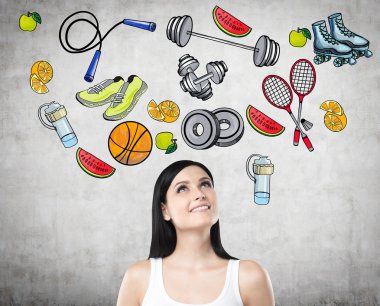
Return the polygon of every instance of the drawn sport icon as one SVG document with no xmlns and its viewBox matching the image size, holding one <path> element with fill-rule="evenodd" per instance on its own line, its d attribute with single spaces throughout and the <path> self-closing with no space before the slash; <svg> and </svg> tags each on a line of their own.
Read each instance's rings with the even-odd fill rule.
<svg viewBox="0 0 380 306">
<path fill-rule="evenodd" d="M 167 38 L 180 47 L 186 46 L 192 36 L 209 40 L 253 51 L 253 58 L 254 64 L 258 67 L 275 65 L 277 63 L 280 53 L 280 48 L 279 44 L 267 36 L 263 35 L 257 40 L 255 47 L 248 46 L 203 34 L 197 33 L 192 31 L 193 27 L 193 22 L 191 17 L 187 15 L 171 18 L 167 26 Z"/>
<path fill-rule="evenodd" d="M 88 82 L 92 82 L 94 78 L 96 70 L 100 57 L 101 53 L 102 43 L 109 33 L 118 26 L 122 24 L 154 32 L 156 28 L 156 24 L 153 22 L 141 21 L 137 20 L 125 19 L 117 23 L 108 30 L 103 37 L 100 32 L 98 20 L 94 14 L 88 11 L 77 11 L 66 18 L 62 23 L 59 30 L 59 37 L 60 43 L 64 50 L 70 53 L 82 53 L 90 50 L 94 48 L 99 45 L 99 49 L 96 51 L 87 71 L 84 78 Z M 71 45 L 68 40 L 69 32 L 73 25 L 78 22 L 85 22 L 91 25 L 97 31 L 91 41 L 82 47 L 78 48 Z M 86 14 L 91 16 L 94 21 L 90 19 L 82 17 L 83 18 L 77 17 L 79 18 L 72 20 L 69 24 L 68 22 L 71 18 L 79 14 Z M 64 26 L 68 23 L 67 27 L 64 32 Z M 98 41 L 96 42 L 97 37 Z"/>
<path fill-rule="evenodd" d="M 306 146 L 310 152 L 314 150 L 311 142 L 307 136 L 302 130 L 298 122 L 294 116 L 291 110 L 290 106 L 293 99 L 293 95 L 290 87 L 288 83 L 284 79 L 279 76 L 275 75 L 269 75 L 262 81 L 262 89 L 265 97 L 269 103 L 278 108 L 284 109 L 288 112 L 301 133 L 302 138 Z"/>
<path fill-rule="evenodd" d="M 140 123 L 133 121 L 126 121 L 116 126 L 111 132 L 109 136 L 108 147 L 111 154 L 114 158 L 116 160 L 122 164 L 131 166 L 136 165 L 144 161 L 151 153 L 153 140 L 150 133 L 145 126 Z"/>
<path fill-rule="evenodd" d="M 314 88 L 316 81 L 316 72 L 314 67 L 311 62 L 305 59 L 300 59 L 295 62 L 291 68 L 290 73 L 290 83 L 292 88 L 299 98 L 298 119 L 297 121 L 300 126 L 301 121 L 302 103 L 305 96 L 311 93 Z M 300 131 L 297 126 L 294 132 L 293 144 L 296 146 L 299 144 Z"/>
</svg>

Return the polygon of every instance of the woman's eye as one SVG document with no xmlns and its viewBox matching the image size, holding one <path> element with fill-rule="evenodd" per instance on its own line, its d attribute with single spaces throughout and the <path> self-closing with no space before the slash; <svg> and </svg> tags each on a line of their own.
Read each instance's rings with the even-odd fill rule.
<svg viewBox="0 0 380 306">
<path fill-rule="evenodd" d="M 202 182 L 201 186 L 204 187 L 209 187 L 207 188 L 212 187 L 211 183 L 208 181 L 204 181 L 206 182 Z"/>
<path fill-rule="evenodd" d="M 185 186 L 180 186 L 179 188 L 178 186 L 177 193 L 183 192 L 188 188 Z"/>
</svg>

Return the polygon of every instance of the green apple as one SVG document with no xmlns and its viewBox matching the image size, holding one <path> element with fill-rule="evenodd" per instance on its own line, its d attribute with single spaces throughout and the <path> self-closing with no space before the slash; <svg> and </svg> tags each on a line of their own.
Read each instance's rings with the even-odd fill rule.
<svg viewBox="0 0 380 306">
<path fill-rule="evenodd" d="M 303 29 L 298 28 L 296 32 L 296 30 L 292 30 L 289 35 L 289 42 L 292 46 L 297 47 L 302 47 L 306 44 L 307 40 L 307 39 L 311 39 L 311 35 L 310 31 L 306 28 L 301 28 Z"/>
<path fill-rule="evenodd" d="M 172 144 L 173 134 L 169 132 L 163 132 L 156 135 L 156 146 L 158 149 L 165 150 Z"/>
<path fill-rule="evenodd" d="M 25 14 L 24 14 L 20 16 L 19 23 L 19 27 L 24 31 L 34 31 L 37 25 L 37 23 L 40 23 L 41 25 L 41 19 L 40 15 L 36 12 L 30 13 L 29 11 L 26 16 Z"/>
</svg>

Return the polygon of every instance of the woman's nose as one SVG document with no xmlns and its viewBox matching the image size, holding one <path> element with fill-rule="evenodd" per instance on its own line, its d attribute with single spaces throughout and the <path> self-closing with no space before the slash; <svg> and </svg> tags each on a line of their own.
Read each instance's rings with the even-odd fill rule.
<svg viewBox="0 0 380 306">
<path fill-rule="evenodd" d="M 204 200 L 206 197 L 204 193 L 203 194 L 202 190 L 199 189 L 195 192 L 197 192 L 196 195 L 195 199 L 198 200 Z"/>
</svg>

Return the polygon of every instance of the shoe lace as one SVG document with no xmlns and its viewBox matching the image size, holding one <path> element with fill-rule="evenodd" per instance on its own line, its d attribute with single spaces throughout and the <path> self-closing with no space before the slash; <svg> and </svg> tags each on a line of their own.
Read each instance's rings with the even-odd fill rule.
<svg viewBox="0 0 380 306">
<path fill-rule="evenodd" d="M 354 35 L 354 33 L 349 30 L 344 26 L 343 19 L 336 19 L 336 23 L 338 27 L 338 28 L 342 34 L 349 37 L 353 37 Z"/>
<path fill-rule="evenodd" d="M 329 43 L 332 43 L 334 45 L 339 43 L 327 32 L 326 26 L 321 26 L 319 29 L 321 34 L 325 40 Z"/>
<path fill-rule="evenodd" d="M 104 81 L 100 83 L 95 85 L 88 90 L 92 90 L 95 91 L 96 95 L 97 94 L 103 90 L 104 90 L 105 87 L 104 86 L 105 81 Z"/>
<path fill-rule="evenodd" d="M 124 94 L 119 92 L 118 93 L 117 92 L 113 98 L 111 105 L 111 107 L 114 107 L 121 103 L 124 96 Z"/>
</svg>

